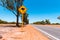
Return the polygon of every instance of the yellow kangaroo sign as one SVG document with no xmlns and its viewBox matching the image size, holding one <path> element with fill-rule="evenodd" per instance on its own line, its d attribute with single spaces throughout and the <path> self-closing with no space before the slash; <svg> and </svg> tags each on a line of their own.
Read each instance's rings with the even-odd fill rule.
<svg viewBox="0 0 60 40">
<path fill-rule="evenodd" d="M 26 8 L 26 7 L 22 5 L 23 6 L 19 6 L 21 7 L 17 10 L 22 14 L 25 14 L 27 9 Z"/>
</svg>

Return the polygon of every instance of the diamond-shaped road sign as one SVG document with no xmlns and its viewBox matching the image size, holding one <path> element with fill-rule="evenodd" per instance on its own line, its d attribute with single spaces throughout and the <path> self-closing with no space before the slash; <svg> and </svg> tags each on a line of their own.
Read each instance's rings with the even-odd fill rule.
<svg viewBox="0 0 60 40">
<path fill-rule="evenodd" d="M 26 8 L 26 7 L 22 5 L 23 6 L 20 6 L 18 10 L 21 14 L 25 14 L 27 9 Z"/>
</svg>

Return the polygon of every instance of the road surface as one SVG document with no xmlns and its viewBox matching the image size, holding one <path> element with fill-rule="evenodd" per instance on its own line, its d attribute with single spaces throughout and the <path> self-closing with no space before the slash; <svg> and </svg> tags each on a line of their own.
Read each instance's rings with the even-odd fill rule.
<svg viewBox="0 0 60 40">
<path fill-rule="evenodd" d="M 33 27 L 40 31 L 45 35 L 51 39 L 52 40 L 60 40 L 60 28 L 56 27 L 44 26 L 37 25 L 33 25 Z"/>
</svg>

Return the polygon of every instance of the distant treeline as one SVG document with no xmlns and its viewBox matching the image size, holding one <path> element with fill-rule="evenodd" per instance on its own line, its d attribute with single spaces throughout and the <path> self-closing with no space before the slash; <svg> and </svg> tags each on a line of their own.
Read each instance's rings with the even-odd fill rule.
<svg viewBox="0 0 60 40">
<path fill-rule="evenodd" d="M 16 22 L 8 22 L 0 19 L 0 24 L 16 24 Z M 23 22 L 27 22 L 24 24 L 28 24 L 28 22 L 26 20 Z M 23 23 L 18 23 L 21 24 Z"/>
<path fill-rule="evenodd" d="M 8 22 L 0 19 L 0 24 L 15 24 L 17 22 Z"/>
<path fill-rule="evenodd" d="M 35 24 L 43 24 L 41 25 L 49 24 L 47 25 L 51 24 L 52 26 L 52 24 L 57 25 L 59 25 L 60 23 L 52 23 L 48 20 L 50 19 L 46 19 L 46 20 L 39 21 L 32 23 Z"/>
</svg>

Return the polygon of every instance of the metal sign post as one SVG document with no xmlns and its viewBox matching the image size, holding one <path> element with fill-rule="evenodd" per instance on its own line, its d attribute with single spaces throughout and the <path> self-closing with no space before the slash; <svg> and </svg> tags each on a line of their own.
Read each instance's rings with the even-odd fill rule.
<svg viewBox="0 0 60 40">
<path fill-rule="evenodd" d="M 24 24 L 23 19 L 24 15 L 22 13 L 22 28 L 21 29 L 23 33 L 24 29 L 23 31 Z"/>
<path fill-rule="evenodd" d="M 18 10 L 22 15 L 22 29 L 21 27 L 23 33 L 24 21 L 23 23 L 24 14 L 25 14 L 27 9 L 26 8 L 26 7 L 22 5 Z"/>
</svg>

